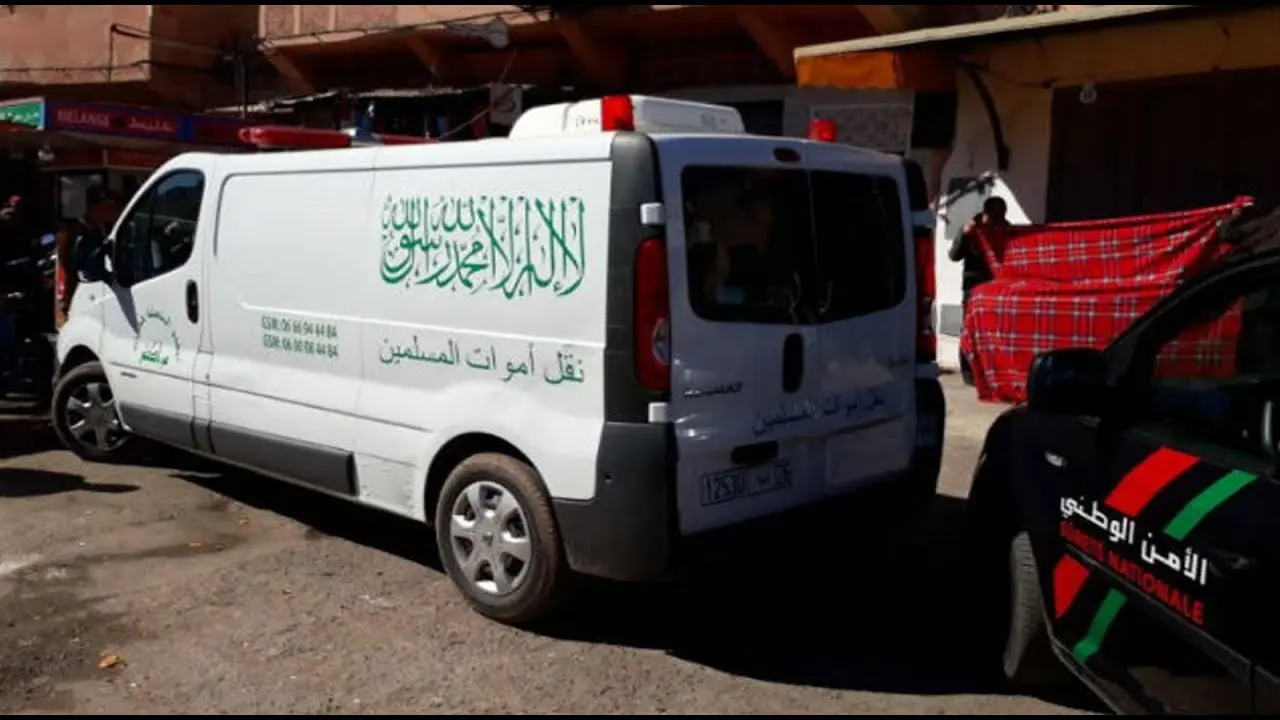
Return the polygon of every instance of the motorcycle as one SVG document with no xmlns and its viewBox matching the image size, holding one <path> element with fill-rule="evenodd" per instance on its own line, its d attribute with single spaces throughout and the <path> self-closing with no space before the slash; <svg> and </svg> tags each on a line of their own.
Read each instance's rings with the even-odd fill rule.
<svg viewBox="0 0 1280 720">
<path fill-rule="evenodd" d="M 52 234 L 41 238 L 37 254 L 6 262 L 0 269 L 0 315 L 1 333 L 8 329 L 8 348 L 0 347 L 0 398 L 8 399 L 19 394 L 33 399 L 40 408 L 47 408 L 51 401 L 55 355 L 54 345 L 56 337 L 51 331 L 53 311 L 53 280 L 56 269 L 56 253 Z"/>
</svg>

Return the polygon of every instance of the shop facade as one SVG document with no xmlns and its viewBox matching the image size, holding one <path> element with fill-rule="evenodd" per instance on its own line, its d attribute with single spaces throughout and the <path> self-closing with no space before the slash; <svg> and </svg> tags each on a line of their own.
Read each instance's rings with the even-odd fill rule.
<svg viewBox="0 0 1280 720">
<path fill-rule="evenodd" d="M 34 97 L 0 103 L 0 150 L 4 171 L 0 176 L 0 196 L 22 195 L 35 222 L 52 230 L 61 222 L 81 217 L 90 188 L 103 187 L 128 198 L 158 166 L 178 153 L 194 150 L 233 151 L 250 149 L 239 140 L 239 129 L 248 123 L 241 119 L 104 103 L 91 103 L 48 97 Z"/>
<path fill-rule="evenodd" d="M 792 51 L 796 46 L 854 37 L 865 37 L 992 16 L 995 6 L 841 5 L 497 6 L 262 6 L 260 34 L 266 54 L 283 76 L 304 92 L 346 87 L 356 94 L 382 87 L 419 88 L 426 113 L 417 108 L 398 121 L 392 107 L 409 103 L 379 101 L 372 129 L 413 135 L 420 126 L 433 137 L 463 138 L 503 135 L 518 111 L 542 104 L 619 93 L 646 94 L 730 105 L 739 110 L 750 133 L 804 137 L 813 118 L 835 119 L 842 133 L 864 144 L 906 154 L 933 146 L 935 133 L 915 127 L 937 116 L 936 106 L 955 105 L 952 97 L 918 99 L 913 93 L 796 88 Z M 363 112 L 334 99 L 331 103 L 340 115 Z M 304 122 L 331 126 L 331 112 Z"/>
<path fill-rule="evenodd" d="M 947 260 L 946 250 L 963 225 L 991 194 L 1005 198 L 1014 223 L 1035 223 L 1137 215 L 1225 203 L 1242 194 L 1257 198 L 1256 212 L 1266 212 L 1280 204 L 1280 176 L 1272 167 L 1280 118 L 1280 49 L 1273 37 L 1280 13 L 1276 6 L 1072 6 L 1054 13 L 852 41 L 796 50 L 800 85 L 895 89 L 954 88 L 957 98 L 954 139 L 940 164 L 936 256 L 939 363 L 955 366 L 963 317 L 960 266 Z"/>
</svg>

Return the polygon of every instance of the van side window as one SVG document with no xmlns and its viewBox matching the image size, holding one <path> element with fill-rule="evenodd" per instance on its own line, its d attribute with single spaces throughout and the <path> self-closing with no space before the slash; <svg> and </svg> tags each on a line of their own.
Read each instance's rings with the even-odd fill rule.
<svg viewBox="0 0 1280 720">
<path fill-rule="evenodd" d="M 184 265 L 191 256 L 204 188 L 204 177 L 199 171 L 181 170 L 169 175 L 147 190 L 134 206 L 131 213 L 120 225 L 116 235 L 116 265 L 122 272 L 117 273 L 131 285 L 168 273 Z"/>
<path fill-rule="evenodd" d="M 842 172 L 699 166 L 684 169 L 682 183 L 690 301 L 695 314 L 707 320 L 726 322 L 809 324 L 839 321 L 883 310 L 899 304 L 904 297 L 907 268 L 900 187 L 894 178 Z"/>
</svg>

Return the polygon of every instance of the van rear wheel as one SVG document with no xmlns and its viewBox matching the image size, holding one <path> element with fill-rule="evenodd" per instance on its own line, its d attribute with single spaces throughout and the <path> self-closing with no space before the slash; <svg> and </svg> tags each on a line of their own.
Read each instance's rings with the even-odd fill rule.
<svg viewBox="0 0 1280 720">
<path fill-rule="evenodd" d="M 121 422 L 116 401 L 101 365 L 97 362 L 87 362 L 68 371 L 58 382 L 53 394 L 51 416 L 55 431 L 62 443 L 80 458 L 92 462 L 114 462 L 122 459 L 130 444 L 130 437 Z"/>
<path fill-rule="evenodd" d="M 486 453 L 473 456 L 459 464 L 446 479 L 435 509 L 435 530 L 442 564 L 469 604 L 480 614 L 506 624 L 521 625 L 545 618 L 559 603 L 569 575 L 551 503 L 535 470 L 525 462 L 500 454 Z"/>
</svg>

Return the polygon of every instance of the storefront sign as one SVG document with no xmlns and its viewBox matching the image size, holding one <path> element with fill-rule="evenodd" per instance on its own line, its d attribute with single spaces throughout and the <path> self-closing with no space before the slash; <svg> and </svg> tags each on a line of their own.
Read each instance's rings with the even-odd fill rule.
<svg viewBox="0 0 1280 720">
<path fill-rule="evenodd" d="M 179 134 L 180 115 L 158 111 L 109 106 L 98 106 L 83 104 L 58 104 L 50 103 L 51 116 L 50 129 L 69 131 L 83 131 L 168 140 L 178 140 Z"/>
<path fill-rule="evenodd" d="M 44 103 L 40 100 L 31 100 L 5 104 L 0 104 L 0 124 L 6 124 L 23 126 L 35 129 L 40 129 L 43 123 L 44 111 Z"/>
</svg>

